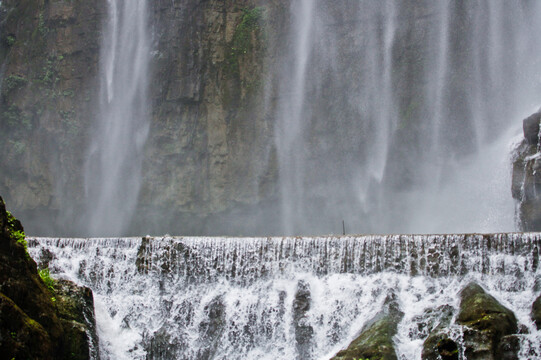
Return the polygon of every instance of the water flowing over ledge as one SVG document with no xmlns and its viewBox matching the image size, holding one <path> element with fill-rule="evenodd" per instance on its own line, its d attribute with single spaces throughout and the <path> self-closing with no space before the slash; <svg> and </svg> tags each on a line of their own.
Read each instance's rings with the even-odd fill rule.
<svg viewBox="0 0 541 360">
<path fill-rule="evenodd" d="M 380 310 L 389 292 L 395 293 L 404 316 L 394 339 L 399 359 L 421 359 L 422 342 L 428 335 L 420 323 L 429 323 L 425 310 L 449 304 L 456 312 L 459 292 L 469 281 L 476 281 L 505 306 L 513 311 L 525 333 L 521 335 L 521 359 L 541 358 L 540 335 L 530 317 L 531 305 L 541 290 L 539 264 L 541 233 L 501 233 L 503 234 L 350 236 L 247 238 L 161 237 L 98 239 L 73 239 L 39 238 L 29 239 L 30 253 L 40 263 L 47 263 L 52 273 L 89 287 L 94 291 L 102 359 L 283 359 L 287 358 L 328 359 L 355 338 L 366 322 Z M 309 304 L 299 311 L 299 301 Z"/>
</svg>

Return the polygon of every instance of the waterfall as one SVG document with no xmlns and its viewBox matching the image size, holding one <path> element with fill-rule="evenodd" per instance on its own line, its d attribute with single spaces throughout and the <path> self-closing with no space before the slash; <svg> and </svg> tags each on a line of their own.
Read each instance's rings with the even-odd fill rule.
<svg viewBox="0 0 541 360">
<path fill-rule="evenodd" d="M 420 359 L 423 341 L 428 335 L 419 324 L 430 322 L 428 310 L 448 305 L 456 315 L 459 300 L 457 294 L 469 281 L 476 281 L 505 306 L 514 312 L 523 331 L 518 336 L 521 344 L 520 359 L 541 358 L 541 332 L 537 330 L 530 317 L 531 305 L 538 295 L 540 234 L 510 234 L 483 235 L 407 235 L 336 237 L 232 238 L 161 237 L 102 239 L 75 239 L 37 238 L 28 240 L 30 254 L 40 263 L 46 262 L 53 276 L 66 278 L 93 289 L 102 359 L 328 359 L 354 339 L 367 321 L 382 308 L 384 300 L 391 291 L 396 295 L 401 309 L 405 314 L 398 326 L 398 335 L 393 339 L 400 360 Z M 300 301 L 309 306 L 298 306 Z"/>
<path fill-rule="evenodd" d="M 277 86 L 267 94 L 278 98 L 275 110 L 280 197 L 284 232 L 290 235 L 338 232 L 343 218 L 352 233 L 408 233 L 514 231 L 514 204 L 509 194 L 510 180 L 510 143 L 519 132 L 521 119 L 539 107 L 541 84 L 538 74 L 541 43 L 536 35 L 541 29 L 541 3 L 528 1 L 483 1 L 479 2 L 429 1 L 407 2 L 370 0 L 350 2 L 292 2 L 289 35 L 281 48 L 284 55 L 273 68 Z"/>
<path fill-rule="evenodd" d="M 136 206 L 142 177 L 141 170 L 143 151 L 149 130 L 148 83 L 150 48 L 147 5 L 146 0 L 108 0 L 108 17 L 104 27 L 104 36 L 101 49 L 100 72 L 101 79 L 100 98 L 100 109 L 85 168 L 85 176 L 87 213 L 83 220 L 85 233 L 95 236 L 104 235 L 120 235 L 126 232 Z"/>
</svg>

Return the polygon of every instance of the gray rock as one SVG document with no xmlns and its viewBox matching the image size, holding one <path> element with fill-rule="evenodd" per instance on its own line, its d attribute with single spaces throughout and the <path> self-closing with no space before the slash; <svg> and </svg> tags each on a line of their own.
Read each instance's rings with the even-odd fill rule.
<svg viewBox="0 0 541 360">
<path fill-rule="evenodd" d="M 527 118 L 523 120 L 523 130 L 524 136 L 528 143 L 532 145 L 537 145 L 539 138 L 539 130 L 541 119 L 541 111 L 531 115 Z"/>
</svg>

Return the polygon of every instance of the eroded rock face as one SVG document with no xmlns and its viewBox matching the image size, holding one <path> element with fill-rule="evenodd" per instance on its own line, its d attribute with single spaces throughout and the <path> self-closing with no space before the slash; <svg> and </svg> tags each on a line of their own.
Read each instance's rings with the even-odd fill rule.
<svg viewBox="0 0 541 360">
<path fill-rule="evenodd" d="M 539 126 L 541 119 L 541 111 L 538 112 L 523 120 L 523 126 L 524 138 L 515 151 L 513 163 L 512 186 L 512 196 L 518 203 L 516 216 L 519 228 L 523 231 L 541 231 L 541 170 L 541 156 L 538 156 L 541 144 L 539 142 Z"/>
<path fill-rule="evenodd" d="M 400 309 L 395 294 L 391 294 L 386 298 L 383 310 L 376 314 L 374 318 L 367 322 L 360 334 L 348 347 L 348 348 L 337 353 L 331 360 L 371 359 L 392 360 L 396 360 L 397 356 L 394 347 L 392 338 L 397 333 L 397 326 L 404 314 Z"/>
<path fill-rule="evenodd" d="M 53 293 L 47 288 L 38 274 L 36 264 L 30 257 L 20 236 L 24 236 L 22 225 L 6 211 L 4 202 L 0 197 L 0 352 L 6 359 L 74 359 L 79 360 L 98 359 L 98 344 L 95 328 L 92 294 L 89 289 L 77 287 L 74 283 L 59 281 Z M 93 334 L 89 340 L 86 331 Z"/>
</svg>

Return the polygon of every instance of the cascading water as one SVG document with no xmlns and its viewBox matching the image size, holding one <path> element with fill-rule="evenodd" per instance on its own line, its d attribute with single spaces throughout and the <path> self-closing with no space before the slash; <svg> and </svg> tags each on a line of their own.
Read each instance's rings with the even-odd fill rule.
<svg viewBox="0 0 541 360">
<path fill-rule="evenodd" d="M 302 202 L 302 179 L 301 174 L 304 170 L 302 169 L 305 159 L 303 152 L 299 150 L 295 143 L 303 133 L 305 98 L 305 81 L 310 50 L 310 41 L 314 2 L 310 0 L 291 1 L 292 24 L 294 24 L 293 64 L 291 75 L 292 83 L 283 82 L 281 92 L 289 95 L 279 105 L 280 116 L 276 124 L 276 136 L 275 136 L 279 162 L 283 164 L 280 175 L 280 180 L 282 203 L 282 220 L 285 233 L 290 233 L 294 230 Z"/>
<path fill-rule="evenodd" d="M 357 336 L 363 325 L 380 310 L 386 297 L 392 292 L 396 295 L 400 309 L 405 313 L 394 341 L 399 360 L 419 359 L 429 323 L 437 321 L 424 311 L 448 304 L 456 316 L 459 292 L 469 281 L 476 281 L 505 306 L 514 312 L 523 331 L 518 335 L 521 345 L 519 359 L 541 359 L 541 332 L 536 329 L 530 316 L 531 305 L 539 293 L 539 254 L 541 234 L 518 234 L 414 236 L 410 235 L 350 237 L 283 238 L 191 238 L 185 237 L 102 239 L 61 239 L 45 238 L 29 239 L 29 252 L 38 261 L 48 260 L 49 269 L 54 275 L 70 279 L 93 290 L 102 359 L 328 359 Z"/>
<path fill-rule="evenodd" d="M 141 182 L 142 153 L 148 134 L 148 79 L 150 55 L 150 44 L 147 20 L 148 13 L 146 0 L 108 0 L 108 17 L 105 27 L 100 64 L 101 78 L 100 109 L 97 124 L 86 165 L 85 175 L 87 212 L 83 220 L 84 233 L 96 236 L 107 234 L 111 236 L 125 234 L 136 206 Z"/>
<path fill-rule="evenodd" d="M 280 193 L 284 219 L 283 228 L 287 234 L 305 234 L 337 232 L 343 218 L 352 233 L 428 233 L 441 232 L 514 231 L 514 204 L 509 194 L 510 182 L 510 144 L 519 131 L 521 120 L 539 107 L 541 92 L 539 73 L 541 41 L 537 35 L 541 30 L 541 3 L 528 1 L 415 1 L 369 1 L 349 2 L 292 2 L 292 23 L 283 61 L 278 61 L 275 70 L 279 86 L 267 96 L 278 97 L 275 113 Z"/>
</svg>

